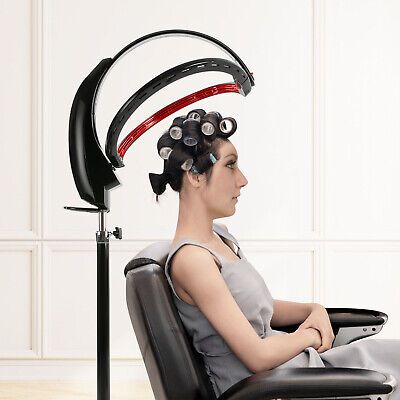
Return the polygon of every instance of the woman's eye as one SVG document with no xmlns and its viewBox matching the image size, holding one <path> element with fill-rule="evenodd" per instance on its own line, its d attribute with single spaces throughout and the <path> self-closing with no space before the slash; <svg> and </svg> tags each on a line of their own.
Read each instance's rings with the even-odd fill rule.
<svg viewBox="0 0 400 400">
<path fill-rule="evenodd" d="M 235 165 L 236 163 L 236 161 L 233 162 L 227 165 L 228 167 L 231 166 Z"/>
</svg>

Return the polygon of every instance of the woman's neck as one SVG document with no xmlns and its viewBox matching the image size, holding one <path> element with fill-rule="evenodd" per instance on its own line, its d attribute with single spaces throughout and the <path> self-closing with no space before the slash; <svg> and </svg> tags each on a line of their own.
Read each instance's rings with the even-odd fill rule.
<svg viewBox="0 0 400 400">
<path fill-rule="evenodd" d="M 181 224 L 178 222 L 175 234 L 175 239 L 189 238 L 205 244 L 211 244 L 216 242 L 217 236 L 214 232 L 213 227 L 213 223 L 210 225 L 204 223 L 194 224 L 187 224 L 189 223 Z"/>
<path fill-rule="evenodd" d="M 175 236 L 175 238 L 189 237 L 202 243 L 214 243 L 216 239 L 213 228 L 213 218 L 208 214 L 204 208 L 200 207 L 194 207 L 187 208 L 181 201 L 179 207 L 179 212 Z M 193 209 L 196 210 L 194 213 Z"/>
</svg>

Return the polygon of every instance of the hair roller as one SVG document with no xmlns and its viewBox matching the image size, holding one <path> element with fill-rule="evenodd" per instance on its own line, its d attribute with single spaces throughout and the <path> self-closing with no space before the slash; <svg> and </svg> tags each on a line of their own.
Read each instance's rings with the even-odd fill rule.
<svg viewBox="0 0 400 400">
<path fill-rule="evenodd" d="M 208 113 L 217 115 L 219 119 L 222 119 L 222 116 L 219 112 L 215 111 L 211 111 Z"/>
<path fill-rule="evenodd" d="M 191 147 L 195 146 L 199 143 L 202 138 L 202 134 L 200 131 L 200 122 L 196 120 L 192 119 L 186 119 L 183 123 L 182 131 L 183 133 L 182 137 L 183 139 L 184 144 Z"/>
<path fill-rule="evenodd" d="M 208 112 L 210 113 L 205 114 L 201 120 L 200 122 L 201 126 L 201 130 L 203 134 L 207 137 L 207 139 L 211 141 L 215 139 L 218 134 L 220 134 L 219 125 L 219 118 L 217 114 L 213 112 Z"/>
<path fill-rule="evenodd" d="M 183 143 L 183 141 L 179 141 L 174 148 L 169 157 L 167 163 L 167 168 L 177 169 L 188 170 L 192 167 L 195 157 L 191 152 L 188 146 Z"/>
<path fill-rule="evenodd" d="M 206 114 L 205 110 L 201 109 L 195 109 L 187 113 L 186 119 L 192 119 L 200 122 L 201 118 Z"/>
<path fill-rule="evenodd" d="M 184 116 L 181 116 L 175 117 L 172 123 L 172 125 L 182 126 L 183 123 L 186 118 L 186 116 L 182 115 Z"/>
<path fill-rule="evenodd" d="M 231 117 L 225 117 L 227 118 L 222 118 L 222 119 L 219 124 L 220 134 L 226 138 L 230 137 L 236 130 L 237 128 L 237 124 L 235 119 Z"/>
<path fill-rule="evenodd" d="M 213 164 L 218 161 L 217 160 L 213 154 L 209 152 L 207 152 L 199 157 L 196 161 L 194 167 L 193 165 L 193 169 L 195 169 L 195 172 L 201 174 L 208 169 L 213 166 Z"/>
<path fill-rule="evenodd" d="M 182 138 L 182 127 L 183 123 L 186 118 L 185 116 L 179 116 L 174 119 L 172 124 L 170 128 L 169 129 L 169 133 L 172 138 L 176 140 L 178 140 Z"/>
<path fill-rule="evenodd" d="M 157 143 L 157 148 L 159 156 L 165 160 L 168 159 L 169 156 L 171 152 L 175 145 L 176 145 L 177 141 L 170 136 L 169 131 L 166 131 L 159 139 Z"/>
</svg>

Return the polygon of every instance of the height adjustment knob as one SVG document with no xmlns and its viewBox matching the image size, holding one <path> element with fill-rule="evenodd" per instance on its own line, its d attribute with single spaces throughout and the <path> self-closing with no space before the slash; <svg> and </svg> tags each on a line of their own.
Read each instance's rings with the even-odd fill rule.
<svg viewBox="0 0 400 400">
<path fill-rule="evenodd" d="M 116 227 L 114 232 L 113 230 L 112 234 L 113 234 L 115 238 L 120 239 L 122 239 L 122 228 L 118 227 Z"/>
</svg>

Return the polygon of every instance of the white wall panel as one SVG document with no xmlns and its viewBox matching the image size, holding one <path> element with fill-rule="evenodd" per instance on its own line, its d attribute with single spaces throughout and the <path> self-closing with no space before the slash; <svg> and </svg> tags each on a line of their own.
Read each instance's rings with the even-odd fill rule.
<svg viewBox="0 0 400 400">
<path fill-rule="evenodd" d="M 319 302 L 318 295 L 314 289 L 316 256 L 314 251 L 319 251 L 312 245 L 297 245 L 299 244 L 287 245 L 254 243 L 250 244 L 246 243 L 242 247 L 246 257 L 263 278 L 273 298 L 283 300 L 303 302 Z"/>
<path fill-rule="evenodd" d="M 39 340 L 40 328 L 39 324 L 40 318 L 40 312 L 39 291 L 40 279 L 38 267 L 38 248 L 33 244 L 11 244 L 0 244 L 0 313 L 1 317 L 0 342 L 0 358 L 36 358 L 40 357 Z"/>
<path fill-rule="evenodd" d="M 326 239 L 400 239 L 400 192 L 398 183 L 400 167 L 400 74 L 400 54 L 398 50 L 398 43 L 400 35 L 400 3 L 396 1 L 326 1 L 326 138 L 325 176 L 326 196 Z"/>
<path fill-rule="evenodd" d="M 21 0 L 17 2 L 0 2 L 0 11 L 1 19 L 0 28 L 2 63 L 0 78 L 0 120 L 1 124 L 0 145 L 0 156 L 2 168 L 1 185 L 3 192 L 0 198 L 0 207 L 2 211 L 0 219 L 0 238 L 12 239 L 17 238 L 33 238 L 32 213 L 32 179 L 34 182 L 34 174 L 32 154 L 33 150 L 31 110 L 32 93 L 31 88 L 32 83 L 31 78 L 32 67 L 31 58 L 31 5 L 29 0 Z"/>
<path fill-rule="evenodd" d="M 44 285 L 43 348 L 45 358 L 96 358 L 97 324 L 97 279 L 96 244 L 62 243 L 47 243 L 44 249 Z M 141 358 L 140 352 L 131 323 L 126 303 L 125 290 L 126 281 L 123 271 L 125 266 L 135 253 L 134 249 L 112 243 L 112 250 L 110 254 L 110 350 L 112 359 L 120 358 L 124 359 Z"/>
<path fill-rule="evenodd" d="M 341 242 L 336 244 L 330 244 L 326 246 L 326 274 L 324 291 L 325 295 L 324 306 L 329 307 L 345 307 L 371 309 L 383 312 L 388 315 L 388 321 L 378 336 L 382 338 L 400 338 L 400 294 L 398 288 L 399 281 L 400 245 L 387 243 L 374 243 L 370 244 Z"/>
</svg>

